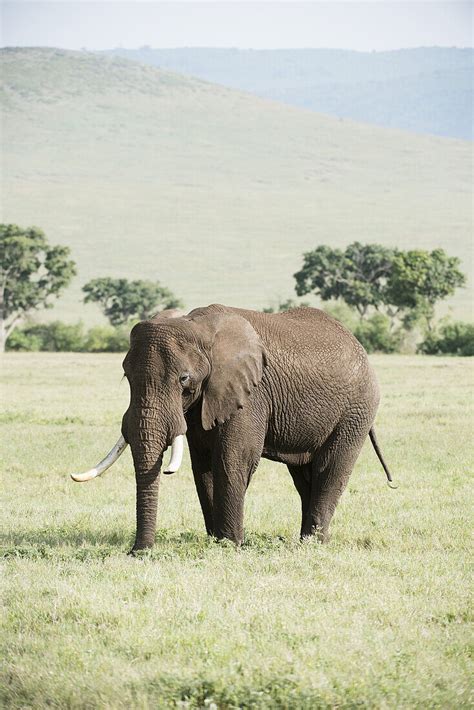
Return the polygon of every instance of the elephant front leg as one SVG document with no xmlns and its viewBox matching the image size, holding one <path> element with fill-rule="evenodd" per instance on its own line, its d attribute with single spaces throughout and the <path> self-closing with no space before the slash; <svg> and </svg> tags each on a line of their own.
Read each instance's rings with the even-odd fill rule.
<svg viewBox="0 0 474 710">
<path fill-rule="evenodd" d="M 214 535 L 219 539 L 227 538 L 238 545 L 242 544 L 244 538 L 243 523 L 244 501 L 247 484 L 247 477 L 241 467 L 237 469 L 223 465 L 218 465 L 215 473 L 213 517 Z"/>
<path fill-rule="evenodd" d="M 221 425 L 222 430 L 213 453 L 213 509 L 214 535 L 219 539 L 227 538 L 240 546 L 244 539 L 243 517 L 244 513 L 244 498 L 250 479 L 256 468 L 260 459 L 263 448 L 264 434 L 247 422 L 242 424 L 237 416 L 225 425 Z"/>
</svg>

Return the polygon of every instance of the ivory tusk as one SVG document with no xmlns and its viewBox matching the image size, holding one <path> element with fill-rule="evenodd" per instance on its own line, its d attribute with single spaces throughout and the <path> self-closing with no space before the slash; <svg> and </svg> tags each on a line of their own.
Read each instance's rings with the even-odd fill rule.
<svg viewBox="0 0 474 710">
<path fill-rule="evenodd" d="M 70 474 L 72 479 L 77 482 L 82 482 L 90 480 L 101 475 L 109 468 L 111 467 L 124 451 L 128 445 L 123 436 L 120 436 L 119 440 L 103 460 L 98 463 L 95 467 L 83 473 L 75 474 Z"/>
<path fill-rule="evenodd" d="M 181 465 L 182 461 L 184 446 L 184 435 L 179 435 L 172 441 L 171 451 L 171 455 L 170 460 L 166 469 L 162 472 L 166 474 L 171 474 L 177 472 Z"/>
</svg>

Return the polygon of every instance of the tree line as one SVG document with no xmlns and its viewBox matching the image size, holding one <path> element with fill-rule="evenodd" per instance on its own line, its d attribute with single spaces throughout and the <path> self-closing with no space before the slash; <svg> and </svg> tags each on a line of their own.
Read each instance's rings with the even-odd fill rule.
<svg viewBox="0 0 474 710">
<path fill-rule="evenodd" d="M 121 351 L 128 349 L 128 329 L 123 327 L 144 319 L 161 309 L 182 307 L 182 302 L 167 288 L 157 282 L 106 277 L 93 279 L 83 286 L 84 303 L 97 303 L 110 324 L 110 328 L 98 326 L 86 332 L 82 324 L 70 325 L 56 321 L 48 324 L 27 323 L 18 329 L 19 324 L 37 310 L 53 307 L 53 299 L 59 297 L 77 273 L 76 265 L 70 257 L 70 248 L 63 246 L 50 246 L 43 231 L 35 227 L 24 229 L 14 224 L 0 224 L 0 348 L 23 350 Z"/>
<path fill-rule="evenodd" d="M 474 324 L 445 320 L 435 324 L 435 311 L 438 303 L 465 285 L 466 278 L 460 269 L 460 260 L 447 254 L 443 249 L 426 250 L 414 249 L 409 250 L 391 249 L 382 245 L 354 242 L 343 250 L 322 245 L 304 254 L 302 268 L 294 274 L 296 295 L 315 295 L 325 304 L 324 309 L 351 329 L 368 351 L 396 352 L 402 348 L 407 335 L 418 329 L 422 337 L 417 350 L 427 353 L 474 354 Z M 92 279 L 82 287 L 84 303 L 97 303 L 110 324 L 85 330 L 82 324 L 70 325 L 58 322 L 39 324 L 28 322 L 28 317 L 36 310 L 53 307 L 52 301 L 60 295 L 78 271 L 67 246 L 50 246 L 43 231 L 35 227 L 25 229 L 13 224 L 1 224 L 0 229 L 0 347 L 15 350 L 124 351 L 128 346 L 128 334 L 131 323 L 148 318 L 161 309 L 184 307 L 182 301 L 166 287 L 158 282 L 106 277 Z M 276 307 L 263 309 L 268 312 L 307 305 L 290 298 Z"/>
</svg>

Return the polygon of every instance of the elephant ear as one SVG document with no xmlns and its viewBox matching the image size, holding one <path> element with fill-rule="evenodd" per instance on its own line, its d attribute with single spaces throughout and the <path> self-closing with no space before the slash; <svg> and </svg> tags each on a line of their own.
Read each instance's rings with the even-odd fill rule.
<svg viewBox="0 0 474 710">
<path fill-rule="evenodd" d="M 211 330 L 213 334 L 209 358 L 211 367 L 211 371 L 203 392 L 202 407 L 202 425 L 205 430 L 211 429 L 218 424 L 226 421 L 238 410 L 245 406 L 252 391 L 261 381 L 264 367 L 266 363 L 263 345 L 257 333 L 248 321 L 239 315 L 228 313 L 219 313 L 212 316 Z"/>
</svg>

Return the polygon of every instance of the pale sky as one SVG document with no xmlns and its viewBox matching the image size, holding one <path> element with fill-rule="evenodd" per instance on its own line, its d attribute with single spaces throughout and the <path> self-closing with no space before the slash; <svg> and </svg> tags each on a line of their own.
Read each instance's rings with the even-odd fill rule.
<svg viewBox="0 0 474 710">
<path fill-rule="evenodd" d="M 277 2 L 266 0 L 255 2 L 234 2 L 223 0 L 216 2 L 185 1 L 159 2 L 141 0 L 121 2 L 114 1 L 65 0 L 53 2 L 9 0 L 2 2 L 2 46 L 51 46 L 72 49 L 107 49 L 117 47 L 135 48 L 146 45 L 158 48 L 181 47 L 232 47 L 257 49 L 319 47 L 354 49 L 363 51 L 396 49 L 423 46 L 472 46 L 472 3 L 454 0 L 441 2 L 426 0 L 373 1 Z"/>
</svg>

